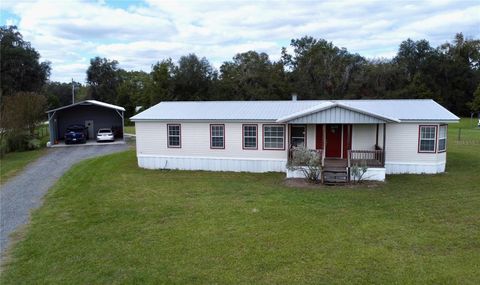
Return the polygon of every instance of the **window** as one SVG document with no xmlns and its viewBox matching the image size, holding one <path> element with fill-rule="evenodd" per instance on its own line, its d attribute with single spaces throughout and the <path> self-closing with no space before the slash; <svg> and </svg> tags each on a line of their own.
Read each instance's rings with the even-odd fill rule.
<svg viewBox="0 0 480 285">
<path fill-rule="evenodd" d="M 291 146 L 294 147 L 306 147 L 306 127 L 304 126 L 296 126 L 292 125 L 291 128 Z"/>
<path fill-rule="evenodd" d="M 447 135 L 447 125 L 440 125 L 439 128 L 439 133 L 438 150 L 439 152 L 443 152 L 446 151 Z"/>
<path fill-rule="evenodd" d="M 263 144 L 263 148 L 266 149 L 277 149 L 281 150 L 285 149 L 285 126 L 283 125 L 264 125 Z"/>
<path fill-rule="evenodd" d="M 257 133 L 258 135 L 257 125 L 243 125 L 243 148 L 246 149 L 257 149 Z"/>
<path fill-rule="evenodd" d="M 225 134 L 224 129 L 225 131 L 225 126 L 223 125 L 210 125 L 210 132 L 211 138 L 210 140 L 211 144 L 211 148 L 220 149 L 224 149 L 225 147 Z"/>
<path fill-rule="evenodd" d="M 436 140 L 436 133 L 437 127 L 435 126 L 420 126 L 419 136 L 420 134 L 419 143 L 419 152 L 435 152 Z"/>
<path fill-rule="evenodd" d="M 180 148 L 181 146 L 181 126 L 179 125 L 169 125 L 171 124 L 167 125 L 168 138 L 167 145 L 170 148 Z"/>
</svg>

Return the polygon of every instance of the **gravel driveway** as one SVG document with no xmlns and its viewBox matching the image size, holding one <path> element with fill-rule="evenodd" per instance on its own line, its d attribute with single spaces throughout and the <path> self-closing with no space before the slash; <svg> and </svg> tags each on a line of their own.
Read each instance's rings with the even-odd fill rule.
<svg viewBox="0 0 480 285">
<path fill-rule="evenodd" d="M 77 146 L 73 147 L 53 148 L 49 149 L 46 154 L 34 162 L 30 164 L 20 173 L 5 183 L 0 190 L 0 254 L 3 255 L 9 243 L 9 235 L 20 226 L 28 223 L 30 211 L 39 207 L 42 203 L 42 198 L 58 179 L 74 164 L 84 159 L 121 151 L 128 149 L 128 144 L 115 144 L 117 145 Z"/>
</svg>

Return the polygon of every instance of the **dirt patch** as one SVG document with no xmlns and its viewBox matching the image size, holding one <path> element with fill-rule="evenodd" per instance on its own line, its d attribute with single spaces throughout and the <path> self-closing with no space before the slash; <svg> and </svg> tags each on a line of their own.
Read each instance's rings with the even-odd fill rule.
<svg viewBox="0 0 480 285">
<path fill-rule="evenodd" d="M 376 188 L 381 186 L 385 184 L 385 182 L 365 181 L 359 184 L 351 184 L 327 185 L 319 183 L 308 183 L 305 179 L 299 178 L 289 178 L 284 180 L 283 184 L 288 187 L 292 188 L 315 189 L 322 190 L 326 190 L 339 189 L 337 190 L 346 189 L 361 189 L 359 188 L 365 189 Z"/>
<path fill-rule="evenodd" d="M 18 228 L 12 233 L 10 235 L 9 245 L 0 254 L 0 274 L 2 274 L 8 266 L 13 259 L 13 251 L 16 245 L 26 237 L 27 232 L 29 225 L 30 224 L 24 224 L 26 225 L 22 225 Z"/>
</svg>

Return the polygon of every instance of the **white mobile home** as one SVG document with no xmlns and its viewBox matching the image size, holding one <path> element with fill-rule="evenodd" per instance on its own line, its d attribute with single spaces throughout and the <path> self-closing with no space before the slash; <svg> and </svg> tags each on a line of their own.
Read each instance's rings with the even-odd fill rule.
<svg viewBox="0 0 480 285">
<path fill-rule="evenodd" d="M 348 169 L 355 161 L 361 161 L 368 166 L 368 178 L 375 180 L 384 180 L 385 174 L 408 173 L 439 173 L 445 171 L 446 157 L 447 123 L 458 122 L 459 118 L 432 100 L 323 100 L 301 101 L 216 101 L 194 102 L 162 102 L 131 118 L 135 122 L 138 163 L 140 167 L 151 169 L 165 169 L 264 172 L 274 171 L 287 173 L 287 177 L 294 177 L 298 174 L 287 171 L 286 166 L 291 148 L 300 146 L 319 151 L 325 165 L 330 163 Z"/>
</svg>

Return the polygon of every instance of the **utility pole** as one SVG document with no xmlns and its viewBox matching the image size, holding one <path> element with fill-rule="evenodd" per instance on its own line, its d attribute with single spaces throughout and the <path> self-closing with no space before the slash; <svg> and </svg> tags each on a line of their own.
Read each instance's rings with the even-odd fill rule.
<svg viewBox="0 0 480 285">
<path fill-rule="evenodd" d="M 72 80 L 72 104 L 76 103 L 75 102 L 75 97 L 74 99 L 75 93 L 75 87 L 73 77 Z"/>
</svg>

